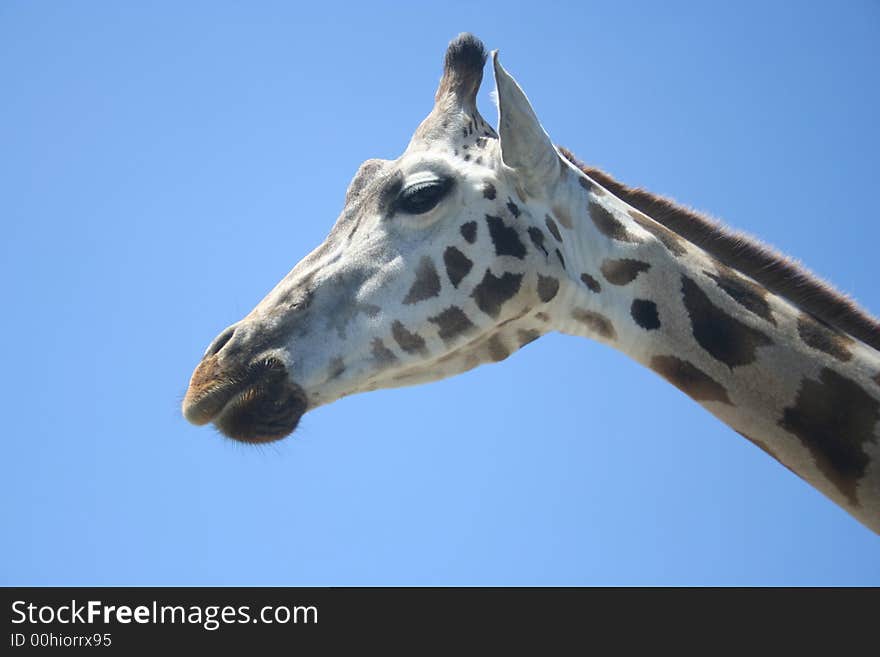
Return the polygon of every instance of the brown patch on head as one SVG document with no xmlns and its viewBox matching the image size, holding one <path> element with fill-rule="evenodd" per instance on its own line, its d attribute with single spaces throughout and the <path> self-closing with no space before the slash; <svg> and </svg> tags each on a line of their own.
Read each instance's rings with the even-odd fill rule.
<svg viewBox="0 0 880 657">
<path fill-rule="evenodd" d="M 454 246 L 449 246 L 444 252 L 443 257 L 448 277 L 453 286 L 457 288 L 462 279 L 472 270 L 473 263 L 467 256 Z"/>
<path fill-rule="evenodd" d="M 556 218 L 564 227 L 569 229 L 573 228 L 573 222 L 570 214 L 564 206 L 560 205 L 554 205 L 552 208 L 552 213 Z"/>
<path fill-rule="evenodd" d="M 557 295 L 559 288 L 559 280 L 553 277 L 546 277 L 539 274 L 538 279 L 538 284 L 537 289 L 540 300 L 545 303 L 550 301 Z"/>
<path fill-rule="evenodd" d="M 602 205 L 591 199 L 589 205 L 589 215 L 600 232 L 610 238 L 618 241 L 627 242 L 638 242 L 639 240 L 627 231 L 625 226 L 608 210 Z"/>
<path fill-rule="evenodd" d="M 864 448 L 867 443 L 876 443 L 875 428 L 880 415 L 880 404 L 858 384 L 828 368 L 822 368 L 818 380 L 807 378 L 803 380 L 793 405 L 784 410 L 779 426 L 796 436 L 811 453 L 819 470 L 831 481 L 853 506 L 858 506 L 857 489 L 859 481 L 865 474 L 870 458 Z"/>
<path fill-rule="evenodd" d="M 387 348 L 382 340 L 378 338 L 374 338 L 371 344 L 371 352 L 376 363 L 382 367 L 386 366 L 397 360 L 396 356 L 392 351 Z"/>
<path fill-rule="evenodd" d="M 495 248 L 496 255 L 501 256 L 508 255 L 519 259 L 523 259 L 526 253 L 526 248 L 520 239 L 518 231 L 514 228 L 505 224 L 503 220 L 499 217 L 490 215 L 486 215 L 487 224 L 489 229 L 490 236 Z"/>
<path fill-rule="evenodd" d="M 827 327 L 809 315 L 802 313 L 798 319 L 798 333 L 803 342 L 811 348 L 825 353 L 840 361 L 845 362 L 851 360 L 853 353 L 849 350 L 854 341 L 848 336 Z"/>
<path fill-rule="evenodd" d="M 543 322 L 549 322 L 550 320 L 550 316 L 543 312 L 536 312 L 535 317 L 539 320 Z M 880 385 L 880 382 L 878 382 L 878 385 Z"/>
<path fill-rule="evenodd" d="M 579 308 L 575 308 L 572 312 L 572 318 L 583 324 L 593 332 L 604 338 L 611 340 L 616 339 L 616 332 L 610 320 L 599 313 Z"/>
<path fill-rule="evenodd" d="M 649 263 L 633 259 L 624 258 L 620 259 L 607 259 L 603 261 L 600 270 L 605 278 L 612 284 L 620 286 L 626 285 L 632 282 L 640 273 L 648 271 L 651 268 Z"/>
<path fill-rule="evenodd" d="M 668 381 L 697 401 L 716 401 L 732 405 L 727 392 L 723 385 L 689 362 L 673 356 L 658 355 L 653 357 L 650 362 L 650 367 Z"/>
<path fill-rule="evenodd" d="M 441 339 L 448 344 L 460 336 L 468 333 L 474 330 L 475 326 L 461 308 L 454 306 L 450 306 L 437 315 L 427 319 L 437 325 L 439 330 L 438 333 Z"/>
<path fill-rule="evenodd" d="M 394 339 L 403 351 L 410 354 L 415 353 L 423 356 L 427 355 L 426 342 L 421 336 L 406 329 L 401 322 L 396 320 L 392 325 L 392 335 Z"/>
<path fill-rule="evenodd" d="M 492 361 L 497 362 L 504 360 L 511 354 L 498 333 L 491 335 L 487 345 L 489 355 Z"/>
<path fill-rule="evenodd" d="M 776 326 L 776 321 L 772 314 L 769 304 L 766 299 L 767 291 L 759 286 L 749 279 L 741 277 L 728 267 L 718 263 L 716 266 L 719 272 L 717 275 L 705 272 L 724 292 L 739 304 L 754 314 Z"/>
<path fill-rule="evenodd" d="M 474 289 L 471 295 L 480 310 L 496 319 L 500 312 L 502 305 L 516 295 L 520 288 L 523 275 L 506 272 L 500 277 L 494 276 L 488 268 L 482 280 Z"/>
<path fill-rule="evenodd" d="M 693 335 L 699 345 L 713 357 L 731 368 L 752 363 L 756 358 L 756 351 L 759 347 L 774 344 L 768 336 L 733 317 L 715 305 L 697 283 L 683 274 L 682 279 L 682 292 L 684 304 L 690 318 Z"/>
<path fill-rule="evenodd" d="M 598 294 L 601 290 L 601 285 L 595 278 L 590 275 L 586 273 L 582 273 L 580 277 L 581 281 L 593 292 Z"/>
<path fill-rule="evenodd" d="M 435 297 L 439 295 L 441 287 L 440 279 L 433 262 L 429 256 L 422 257 L 416 270 L 416 278 L 403 302 L 406 306 L 420 301 Z"/>
<path fill-rule="evenodd" d="M 470 221 L 465 223 L 460 226 L 460 231 L 465 240 L 472 245 L 476 241 L 477 231 L 477 223 L 474 221 Z"/>
</svg>

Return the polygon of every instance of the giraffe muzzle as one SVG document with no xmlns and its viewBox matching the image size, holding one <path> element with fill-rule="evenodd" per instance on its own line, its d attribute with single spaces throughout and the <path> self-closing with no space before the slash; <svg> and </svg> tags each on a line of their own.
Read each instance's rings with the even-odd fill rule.
<svg viewBox="0 0 880 657">
<path fill-rule="evenodd" d="M 284 438 L 294 430 L 308 406 L 305 392 L 288 378 L 285 365 L 277 358 L 262 358 L 245 367 L 227 368 L 216 353 L 206 357 L 195 369 L 182 405 L 184 417 L 193 424 L 202 425 L 213 422 L 219 431 L 230 438 L 249 443 L 264 443 Z"/>
</svg>

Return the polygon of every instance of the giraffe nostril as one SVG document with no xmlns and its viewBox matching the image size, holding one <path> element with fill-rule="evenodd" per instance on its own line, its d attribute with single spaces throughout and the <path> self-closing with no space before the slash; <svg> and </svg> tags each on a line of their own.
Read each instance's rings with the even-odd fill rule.
<svg viewBox="0 0 880 657">
<path fill-rule="evenodd" d="M 204 354 L 203 358 L 207 358 L 216 355 L 231 339 L 235 332 L 235 326 L 230 326 L 219 335 L 209 346 Z"/>
</svg>

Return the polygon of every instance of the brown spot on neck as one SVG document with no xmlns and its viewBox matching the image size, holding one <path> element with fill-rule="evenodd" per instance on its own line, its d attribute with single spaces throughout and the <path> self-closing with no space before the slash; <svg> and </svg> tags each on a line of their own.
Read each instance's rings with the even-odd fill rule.
<svg viewBox="0 0 880 657">
<path fill-rule="evenodd" d="M 650 362 L 650 367 L 668 381 L 697 401 L 716 401 L 732 405 L 727 392 L 723 385 L 691 363 L 674 356 L 662 355 L 653 356 Z"/>
<path fill-rule="evenodd" d="M 650 268 L 650 264 L 639 260 L 623 258 L 621 259 L 607 259 L 603 261 L 600 270 L 605 278 L 614 285 L 623 286 L 628 284 L 635 280 L 638 275 L 643 272 L 647 272 Z"/>
<path fill-rule="evenodd" d="M 560 152 L 586 175 L 613 194 L 649 217 L 651 222 L 640 221 L 637 215 L 630 213 L 643 227 L 652 232 L 674 253 L 681 249 L 660 227 L 664 227 L 680 239 L 684 239 L 704 250 L 722 263 L 750 277 L 772 293 L 785 298 L 801 309 L 880 351 L 880 322 L 848 298 L 792 260 L 749 236 L 729 229 L 715 220 L 658 195 L 622 184 L 601 170 L 585 165 L 564 148 L 560 147 Z"/>
<path fill-rule="evenodd" d="M 643 229 L 652 234 L 663 244 L 666 249 L 676 256 L 681 256 L 687 253 L 687 249 L 682 238 L 661 224 L 652 220 L 644 214 L 632 208 L 628 213 Z"/>
<path fill-rule="evenodd" d="M 608 237 L 617 241 L 626 242 L 638 242 L 639 240 L 629 233 L 624 225 L 607 209 L 595 200 L 591 199 L 589 205 L 589 215 L 600 232 Z"/>
<path fill-rule="evenodd" d="M 715 281 L 716 285 L 732 299 L 750 312 L 776 326 L 776 322 L 767 299 L 767 290 L 759 286 L 749 279 L 743 277 L 731 269 L 720 263 L 716 263 L 717 274 L 705 272 L 708 277 Z"/>
<path fill-rule="evenodd" d="M 818 380 L 807 378 L 803 380 L 793 405 L 785 410 L 779 426 L 796 436 L 814 457 L 817 466 L 853 506 L 858 506 L 857 490 L 859 481 L 865 474 L 870 458 L 865 448 L 868 443 L 877 444 L 875 431 L 880 414 L 880 404 L 858 384 L 829 368 L 822 368 Z"/>
<path fill-rule="evenodd" d="M 602 337 L 611 340 L 616 339 L 616 332 L 613 325 L 609 319 L 599 313 L 580 308 L 575 308 L 572 312 L 572 318 L 586 326 L 589 330 Z"/>
<path fill-rule="evenodd" d="M 853 342 L 850 337 L 829 328 L 807 314 L 800 314 L 797 326 L 799 335 L 805 344 L 811 348 L 825 353 L 842 362 L 851 361 L 852 355 L 850 348 Z"/>
<path fill-rule="evenodd" d="M 730 315 L 713 303 L 709 297 L 694 280 L 682 274 L 682 292 L 684 304 L 690 318 L 693 335 L 698 344 L 717 360 L 732 368 L 753 363 L 756 358 L 756 352 L 759 347 L 772 344 L 772 340 L 765 334 Z"/>
</svg>

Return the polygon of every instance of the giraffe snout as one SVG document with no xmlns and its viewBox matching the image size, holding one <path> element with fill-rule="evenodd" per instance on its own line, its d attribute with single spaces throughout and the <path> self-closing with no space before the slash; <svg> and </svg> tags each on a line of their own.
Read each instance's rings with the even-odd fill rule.
<svg viewBox="0 0 880 657">
<path fill-rule="evenodd" d="M 273 441 L 285 437 L 294 430 L 308 406 L 306 395 L 302 388 L 290 379 L 285 363 L 278 356 L 266 355 L 247 360 L 243 355 L 249 352 L 233 339 L 237 330 L 234 325 L 221 333 L 206 350 L 205 355 L 193 372 L 182 406 L 183 415 L 191 424 L 202 425 L 211 422 L 224 434 L 234 439 L 252 443 Z"/>
</svg>

